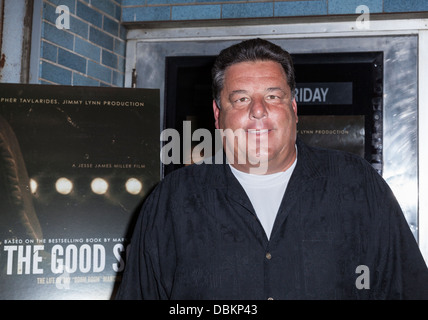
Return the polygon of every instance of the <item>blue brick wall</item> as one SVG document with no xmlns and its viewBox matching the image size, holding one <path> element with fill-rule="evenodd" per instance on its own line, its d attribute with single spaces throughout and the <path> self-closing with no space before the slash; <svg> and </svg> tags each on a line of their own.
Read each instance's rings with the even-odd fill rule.
<svg viewBox="0 0 428 320">
<path fill-rule="evenodd" d="M 121 0 L 43 0 L 42 25 L 39 78 L 39 83 L 50 84 L 96 86 L 114 86 L 123 87 L 124 83 L 126 36 L 126 29 L 121 23 Z M 70 29 L 57 29 L 56 21 L 60 14 L 55 12 L 58 5 L 65 5 L 69 8 L 70 16 Z"/>
<path fill-rule="evenodd" d="M 428 11 L 428 0 L 372 0 L 299 0 L 295 1 L 289 0 L 179 0 L 122 0 L 122 22 L 178 21 L 187 20 L 191 21 L 200 20 L 216 20 L 276 17 L 305 16 L 320 16 L 333 15 L 356 14 L 356 8 L 361 5 L 367 6 L 371 13 L 417 12 Z"/>
<path fill-rule="evenodd" d="M 356 8 L 360 5 L 366 5 L 371 13 L 428 12 L 428 0 L 261 0 L 43 0 L 42 29 L 39 74 L 39 82 L 49 84 L 96 86 L 124 86 L 126 35 L 126 24 L 131 23 L 165 21 L 183 21 L 218 20 L 302 16 L 355 15 Z M 70 11 L 70 29 L 58 29 L 55 24 L 59 15 L 55 12 L 57 5 L 66 5 Z"/>
</svg>

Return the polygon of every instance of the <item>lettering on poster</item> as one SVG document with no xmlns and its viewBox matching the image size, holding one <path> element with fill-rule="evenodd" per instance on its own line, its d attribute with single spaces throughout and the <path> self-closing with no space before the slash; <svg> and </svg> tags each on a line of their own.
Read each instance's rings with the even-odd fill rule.
<svg viewBox="0 0 428 320">
<path fill-rule="evenodd" d="M 124 238 L 107 238 L 97 237 L 95 238 L 59 238 L 37 239 L 5 239 L 4 242 L 3 250 L 6 261 L 6 272 L 5 276 L 34 275 L 41 275 L 37 279 L 37 284 L 49 284 L 56 285 L 58 289 L 68 289 L 71 283 L 115 282 L 115 278 L 114 274 L 124 270 L 127 251 L 129 246 L 128 241 Z"/>
</svg>

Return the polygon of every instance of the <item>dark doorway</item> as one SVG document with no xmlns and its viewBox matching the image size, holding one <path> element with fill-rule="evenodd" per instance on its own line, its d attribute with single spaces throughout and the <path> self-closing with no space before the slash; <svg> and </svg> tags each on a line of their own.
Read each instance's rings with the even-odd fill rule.
<svg viewBox="0 0 428 320">
<path fill-rule="evenodd" d="M 183 125 L 184 121 L 190 121 L 192 133 L 199 128 L 209 129 L 213 137 L 215 132 L 213 111 L 212 106 L 211 73 L 211 69 L 216 56 L 188 56 L 186 57 L 167 57 L 166 62 L 165 109 L 164 128 L 175 128 L 179 133 L 183 133 Z M 178 163 L 173 163 L 163 166 L 163 176 L 178 168 L 184 166 L 183 160 Z M 180 155 L 183 155 L 183 144 L 181 144 L 181 151 Z"/>
</svg>

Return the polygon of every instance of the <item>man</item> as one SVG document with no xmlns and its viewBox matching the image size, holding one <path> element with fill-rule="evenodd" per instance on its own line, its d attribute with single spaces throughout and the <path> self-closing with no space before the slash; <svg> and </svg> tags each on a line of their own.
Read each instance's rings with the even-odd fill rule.
<svg viewBox="0 0 428 320">
<path fill-rule="evenodd" d="M 400 208 L 388 185 L 366 161 L 355 155 L 336 151 L 309 147 L 296 138 L 297 106 L 294 96 L 295 83 L 293 65 L 289 54 L 278 46 L 262 39 L 251 39 L 227 48 L 220 53 L 213 68 L 213 105 L 215 124 L 225 138 L 225 161 L 221 164 L 196 164 L 171 172 L 157 187 L 145 202 L 134 230 L 125 272 L 117 295 L 118 299 L 416 299 L 428 299 L 428 274 L 427 267 Z M 244 143 L 233 143 L 242 138 L 246 139 Z"/>
</svg>

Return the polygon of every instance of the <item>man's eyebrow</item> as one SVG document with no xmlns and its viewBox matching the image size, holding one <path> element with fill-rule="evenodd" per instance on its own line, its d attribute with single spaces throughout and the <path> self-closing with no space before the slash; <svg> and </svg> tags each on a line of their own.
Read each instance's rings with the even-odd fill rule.
<svg viewBox="0 0 428 320">
<path fill-rule="evenodd" d="M 248 94 L 248 91 L 243 89 L 237 89 L 239 90 L 233 90 L 229 95 L 229 99 L 230 99 L 234 96 L 232 95 L 241 94 Z M 284 94 L 286 94 L 286 91 L 283 89 L 279 87 L 270 87 L 266 89 L 266 93 L 267 92 L 281 91 Z"/>
<path fill-rule="evenodd" d="M 229 96 L 229 100 L 233 95 L 238 94 L 247 94 L 248 92 L 248 91 L 241 89 L 237 90 L 235 90 L 230 93 Z"/>
<path fill-rule="evenodd" d="M 282 88 L 278 87 L 271 87 L 266 89 L 267 92 L 280 91 L 284 93 L 284 94 L 286 93 Z"/>
</svg>

